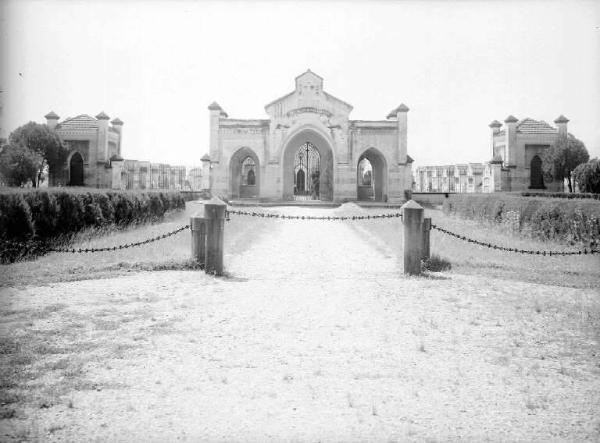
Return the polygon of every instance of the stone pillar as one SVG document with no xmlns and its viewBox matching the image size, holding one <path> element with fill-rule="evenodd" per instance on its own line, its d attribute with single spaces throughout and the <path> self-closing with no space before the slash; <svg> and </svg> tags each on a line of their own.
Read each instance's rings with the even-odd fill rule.
<svg viewBox="0 0 600 443">
<path fill-rule="evenodd" d="M 504 161 L 507 166 L 516 166 L 517 158 L 516 160 L 517 150 L 517 140 L 516 127 L 518 120 L 515 116 L 510 115 L 505 119 L 506 133 L 505 137 L 506 143 L 506 157 Z"/>
<path fill-rule="evenodd" d="M 204 266 L 206 262 L 206 251 L 207 229 L 207 220 L 198 214 L 195 215 L 190 218 L 191 236 L 191 240 L 192 242 L 191 247 L 192 259 L 196 261 L 199 265 Z"/>
<path fill-rule="evenodd" d="M 49 129 L 54 130 L 56 127 L 58 123 L 59 117 L 55 112 L 51 111 L 51 112 L 46 115 L 45 114 L 46 122 L 46 123 L 49 128 Z"/>
<path fill-rule="evenodd" d="M 401 207 L 404 228 L 403 231 L 403 239 L 404 273 L 411 275 L 419 275 L 421 272 L 421 266 L 423 243 L 424 208 L 413 200 L 410 200 Z"/>
<path fill-rule="evenodd" d="M 227 205 L 218 198 L 214 197 L 204 204 L 204 218 L 208 219 L 207 228 L 207 233 L 206 260 L 205 267 L 206 273 L 214 274 L 219 276 L 223 274 L 223 258 L 224 236 L 225 213 Z"/>
<path fill-rule="evenodd" d="M 422 260 L 429 260 L 430 256 L 430 240 L 431 222 L 431 218 L 424 218 L 423 229 L 423 234 L 422 241 L 423 239 L 422 248 Z"/>
</svg>

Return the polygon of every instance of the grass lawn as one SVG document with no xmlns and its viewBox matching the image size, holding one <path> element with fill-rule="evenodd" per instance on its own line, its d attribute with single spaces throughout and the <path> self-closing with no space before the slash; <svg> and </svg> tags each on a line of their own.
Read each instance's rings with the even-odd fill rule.
<svg viewBox="0 0 600 443">
<path fill-rule="evenodd" d="M 575 256 L 546 256 L 528 255 L 499 251 L 468 243 L 432 229 L 430 241 L 431 253 L 451 263 L 453 273 L 484 276 L 511 280 L 577 288 L 600 288 L 600 254 Z M 450 231 L 474 239 L 506 247 L 546 251 L 570 251 L 582 249 L 553 242 L 544 242 L 512 234 L 503 227 L 446 215 L 439 209 L 425 209 L 425 216 L 432 218 L 432 223 Z M 354 227 L 377 238 L 380 245 L 392 248 L 402 254 L 402 223 L 400 219 L 385 219 L 378 221 L 367 221 L 355 222 Z M 393 211 L 370 209 L 369 212 L 380 213 Z M 352 208 L 353 211 L 367 211 L 360 208 Z"/>
<path fill-rule="evenodd" d="M 191 234 L 188 229 L 171 237 L 137 247 L 113 251 L 93 253 L 51 253 L 32 261 L 24 261 L 6 265 L 0 265 L 0 286 L 12 286 L 41 285 L 64 281 L 75 281 L 85 279 L 108 278 L 126 274 L 135 271 L 150 271 L 195 269 L 196 265 L 191 259 Z M 77 249 L 107 247 L 140 241 L 169 232 L 190 223 L 190 216 L 198 212 L 199 204 L 187 203 L 185 211 L 170 214 L 160 223 L 135 226 L 122 230 L 111 230 L 107 233 L 100 230 L 87 230 L 79 234 L 69 247 Z M 226 223 L 225 253 L 233 254 L 241 252 L 251 244 L 247 238 L 258 238 L 266 223 L 262 220 L 254 219 L 251 224 L 246 220 L 235 218 Z"/>
</svg>

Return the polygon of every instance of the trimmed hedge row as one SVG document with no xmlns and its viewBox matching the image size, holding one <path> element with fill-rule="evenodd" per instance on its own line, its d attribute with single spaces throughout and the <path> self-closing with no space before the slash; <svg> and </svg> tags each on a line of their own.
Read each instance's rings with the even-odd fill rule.
<svg viewBox="0 0 600 443">
<path fill-rule="evenodd" d="M 593 199 L 600 200 L 600 194 L 590 193 L 578 193 L 556 192 L 546 192 L 548 193 L 540 192 L 522 192 L 521 195 L 525 197 L 543 197 L 554 198 L 577 199 Z"/>
<path fill-rule="evenodd" d="M 546 240 L 555 240 L 567 242 L 573 244 L 582 243 L 588 245 L 597 244 L 600 240 L 600 202 L 593 200 L 560 200 L 548 198 L 528 197 L 522 197 L 513 195 L 491 194 L 482 195 L 464 194 L 457 194 L 449 196 L 444 202 L 443 207 L 444 213 L 455 215 L 471 219 L 485 220 L 490 222 L 510 224 L 515 230 L 526 232 L 535 238 Z"/>
<path fill-rule="evenodd" d="M 31 240 L 46 241 L 58 236 L 77 232 L 84 228 L 111 225 L 125 226 L 134 223 L 158 220 L 162 218 L 167 211 L 185 209 L 185 200 L 179 192 L 141 192 L 93 190 L 80 188 L 74 189 L 55 188 L 46 190 L 5 189 L 0 191 L 0 240 L 25 241 Z"/>
</svg>

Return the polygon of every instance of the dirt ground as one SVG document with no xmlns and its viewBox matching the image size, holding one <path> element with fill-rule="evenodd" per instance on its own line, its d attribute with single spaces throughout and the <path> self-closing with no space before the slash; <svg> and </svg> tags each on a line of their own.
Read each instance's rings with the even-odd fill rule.
<svg viewBox="0 0 600 443">
<path fill-rule="evenodd" d="M 0 288 L 2 385 L 0 440 L 93 441 L 322 442 L 467 441 L 600 441 L 600 301 L 597 289 L 578 289 L 447 272 L 409 278 L 402 276 L 397 251 L 376 236 L 346 223 L 272 220 L 268 231 L 254 241 L 250 236 L 242 253 L 225 255 L 227 278 L 210 277 L 199 271 L 142 272 L 116 278 L 57 283 L 42 287 Z M 312 215 L 331 215 L 335 209 L 310 209 Z M 272 208 L 290 214 L 307 210 L 296 208 Z"/>
</svg>

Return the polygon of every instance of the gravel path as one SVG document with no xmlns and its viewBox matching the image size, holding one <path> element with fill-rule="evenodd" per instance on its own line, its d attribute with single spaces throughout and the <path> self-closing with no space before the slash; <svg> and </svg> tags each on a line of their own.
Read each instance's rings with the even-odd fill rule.
<svg viewBox="0 0 600 443">
<path fill-rule="evenodd" d="M 303 441 L 597 441 L 600 437 L 600 362 L 597 331 L 585 321 L 599 312 L 597 292 L 449 274 L 407 279 L 400 275 L 396 252 L 340 222 L 273 221 L 273 230 L 239 256 L 225 256 L 229 278 L 210 278 L 198 272 L 168 272 L 140 273 L 125 278 L 55 284 L 49 288 L 6 289 L 2 295 L 2 308 L 38 310 L 59 301 L 69 306 L 43 320 L 45 328 L 66 327 L 68 316 L 118 322 L 114 329 L 88 326 L 72 341 L 105 340 L 125 346 L 118 356 L 85 359 L 85 373 L 99 388 L 71 391 L 50 407 L 41 409 L 31 402 L 19 413 L 20 419 L 4 420 L 7 437 L 14 438 L 20 426 L 29 426 L 30 437 L 53 441 L 226 441 L 230 442 Z M 311 214 L 331 214 L 328 209 L 314 209 Z M 301 209 L 284 208 L 289 215 Z M 9 334 L 6 321 L 1 334 Z"/>
</svg>

